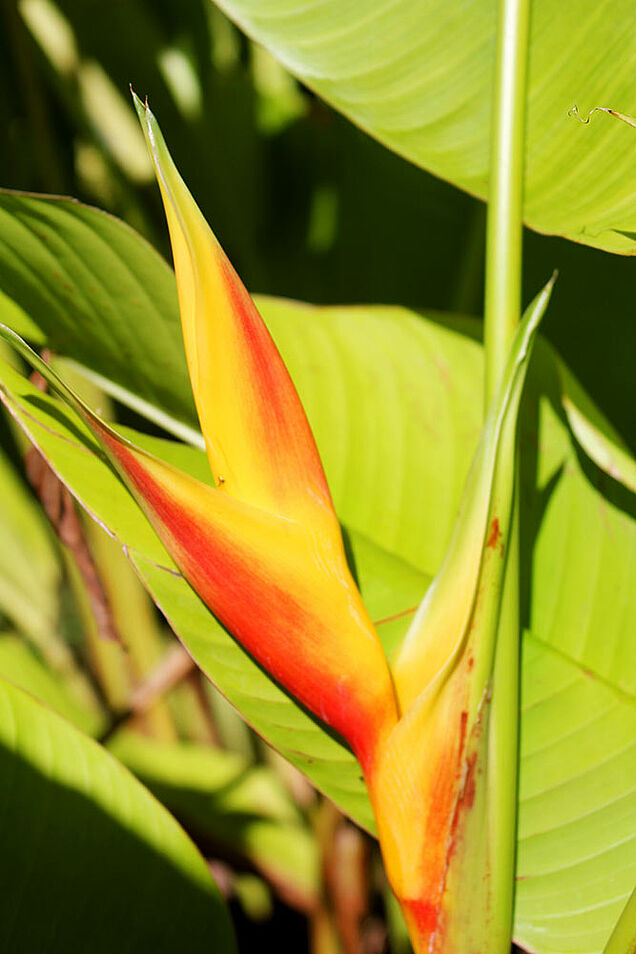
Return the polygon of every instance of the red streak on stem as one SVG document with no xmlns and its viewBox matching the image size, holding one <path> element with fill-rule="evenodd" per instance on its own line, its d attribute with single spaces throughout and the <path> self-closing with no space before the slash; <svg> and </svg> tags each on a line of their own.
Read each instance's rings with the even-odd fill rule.
<svg viewBox="0 0 636 954">
<path fill-rule="evenodd" d="M 430 937 L 435 931 L 437 925 L 439 910 L 439 905 L 425 900 L 419 900 L 415 901 L 408 901 L 406 905 L 412 915 L 419 932 L 425 938 Z"/>
<path fill-rule="evenodd" d="M 501 532 L 499 526 L 499 522 L 498 517 L 494 517 L 491 524 L 490 533 L 487 542 L 486 547 L 494 549 L 497 545 L 497 544 L 501 536 Z"/>
</svg>

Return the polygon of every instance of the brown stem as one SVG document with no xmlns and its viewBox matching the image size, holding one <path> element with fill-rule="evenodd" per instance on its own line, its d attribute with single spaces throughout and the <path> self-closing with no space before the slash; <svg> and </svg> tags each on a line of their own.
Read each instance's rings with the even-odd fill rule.
<svg viewBox="0 0 636 954">
<path fill-rule="evenodd" d="M 195 666 L 191 658 L 180 644 L 176 643 L 167 652 L 157 665 L 136 688 L 131 695 L 128 708 L 116 716 L 99 739 L 103 745 L 122 724 L 132 718 L 145 714 L 159 698 L 172 689 L 192 673 Z"/>
<path fill-rule="evenodd" d="M 198 670 L 194 662 L 190 660 L 191 664 L 191 668 L 187 678 L 189 684 L 200 715 L 201 731 L 205 743 L 218 747 L 221 745 L 219 735 L 211 709 L 208 696 L 204 684 L 205 676 Z"/>
<path fill-rule="evenodd" d="M 100 637 L 109 641 L 121 643 L 110 606 L 85 537 L 72 495 L 56 475 L 42 455 L 34 446 L 25 453 L 25 468 L 27 477 L 39 498 L 44 510 L 60 540 L 71 552 L 84 582 Z M 46 393 L 47 387 L 46 381 L 38 372 L 34 372 L 29 379 L 39 390 Z M 43 351 L 42 356 L 46 362 L 50 357 L 50 352 Z"/>
<path fill-rule="evenodd" d="M 363 927 L 363 923 L 369 912 L 370 881 L 369 876 L 369 850 L 368 843 L 360 831 L 343 817 L 331 802 L 324 800 L 320 807 L 316 823 L 317 833 L 322 855 L 324 893 L 323 910 L 317 913 L 322 923 L 327 915 L 331 917 L 343 954 L 364 954 L 367 949 Z"/>
</svg>

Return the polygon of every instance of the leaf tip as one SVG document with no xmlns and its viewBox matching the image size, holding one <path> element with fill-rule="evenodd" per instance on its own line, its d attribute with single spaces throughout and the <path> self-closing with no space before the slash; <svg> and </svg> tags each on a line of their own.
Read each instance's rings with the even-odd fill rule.
<svg viewBox="0 0 636 954">
<path fill-rule="evenodd" d="M 146 95 L 145 100 L 146 101 L 142 101 L 135 91 L 133 87 L 132 83 L 129 83 L 129 89 L 137 112 L 141 119 L 145 112 L 148 108 L 148 99 Z"/>
<path fill-rule="evenodd" d="M 131 83 L 130 82 L 129 87 L 135 109 L 140 122 L 144 128 L 149 128 L 151 123 L 155 119 L 149 105 L 148 96 L 146 95 L 143 100 L 136 93 Z"/>
</svg>

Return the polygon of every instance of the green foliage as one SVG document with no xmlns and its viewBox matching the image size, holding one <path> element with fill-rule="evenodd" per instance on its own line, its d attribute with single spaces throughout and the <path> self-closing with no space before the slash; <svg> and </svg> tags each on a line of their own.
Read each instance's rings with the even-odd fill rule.
<svg viewBox="0 0 636 954">
<path fill-rule="evenodd" d="M 21 4 L 25 14 L 0 33 L 7 46 L 0 65 L 6 96 L 0 108 L 0 121 L 7 130 L 7 147 L 0 156 L 0 182 L 14 188 L 65 193 L 104 207 L 138 227 L 167 255 L 168 241 L 157 192 L 136 179 L 131 165 L 113 158 L 107 129 L 117 130 L 116 142 L 138 135 L 136 154 L 143 153 L 141 134 L 129 112 L 128 83 L 150 98 L 185 179 L 249 289 L 321 303 L 379 302 L 481 314 L 484 220 L 482 204 L 387 151 L 305 92 L 263 50 L 247 42 L 208 0 L 148 5 L 137 0 L 127 2 L 125 16 L 142 29 L 144 44 L 129 43 L 130 28 L 122 26 L 123 9 L 116 5 L 99 12 L 83 2 L 31 2 Z M 631 354 L 636 346 L 636 323 L 624 320 L 632 292 L 631 261 L 558 239 L 527 232 L 524 245 L 525 301 L 556 267 L 560 276 L 544 331 L 632 448 L 635 434 L 632 407 L 623 399 L 632 382 Z M 596 115 L 589 129 L 564 115 L 571 102 L 568 95 L 560 122 L 582 157 L 601 132 L 629 136 L 624 148 L 631 149 L 634 131 L 610 117 Z M 158 66 L 175 54 L 196 92 L 197 110 L 188 110 Z M 285 113 L 277 127 L 261 128 L 260 112 L 296 93 L 303 109 Z M 110 97 L 101 96 L 101 87 L 78 93 L 78 70 L 96 62 L 109 83 Z M 600 83 L 597 102 L 606 98 L 602 77 L 581 62 L 575 83 Z M 619 30 L 618 44 L 631 42 L 630 35 L 613 17 L 601 19 L 603 31 Z M 597 188 L 615 168 L 615 153 L 603 152 L 603 169 L 596 181 Z M 64 29 L 54 29 L 43 8 L 65 14 Z M 571 195 L 585 199 L 587 191 L 578 180 Z M 311 237 L 317 231 L 330 239 L 317 247 Z M 571 92 L 583 110 L 587 107 L 578 87 Z M 451 33 L 441 41 L 445 56 Z M 42 101 L 39 113 L 32 103 L 34 96 Z M 458 80 L 455 89 L 473 90 Z M 432 95 L 438 104 L 441 84 Z M 478 107 L 488 110 L 487 95 Z M 555 36 L 553 22 L 545 36 Z M 17 80 L 27 72 L 30 82 Z"/>
<path fill-rule="evenodd" d="M 636 945 L 636 889 L 634 889 L 626 905 L 606 947 L 603 954 L 628 954 L 633 951 Z"/>
<path fill-rule="evenodd" d="M 91 367 L 101 377 L 176 418 L 181 424 L 196 424 L 194 405 L 188 384 L 182 347 L 174 349 L 174 342 L 181 340 L 174 282 L 169 269 L 153 249 L 119 221 L 99 211 L 67 199 L 41 198 L 4 193 L 0 201 L 5 293 L 15 300 L 40 330 L 41 338 L 54 350 Z M 19 330 L 32 335 L 31 323 Z M 94 263 L 101 262 L 98 281 Z"/>
</svg>

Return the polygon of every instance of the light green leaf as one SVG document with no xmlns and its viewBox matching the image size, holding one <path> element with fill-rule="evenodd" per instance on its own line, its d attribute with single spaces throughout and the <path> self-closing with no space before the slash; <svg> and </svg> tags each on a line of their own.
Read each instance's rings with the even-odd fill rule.
<svg viewBox="0 0 636 954">
<path fill-rule="evenodd" d="M 0 835 L 3 845 L 0 902 L 0 948 L 19 954 L 49 954 L 90 949 L 94 952 L 176 951 L 193 952 L 206 951 L 233 952 L 235 948 L 228 914 L 203 859 L 173 818 L 115 759 L 57 715 L 5 680 L 0 680 Z"/>
<path fill-rule="evenodd" d="M 319 881 L 316 842 L 290 796 L 274 772 L 268 767 L 251 765 L 246 759 L 233 753 L 192 743 L 165 743 L 128 731 L 120 731 L 108 744 L 109 750 L 139 778 L 168 809 L 214 853 L 219 848 L 244 857 L 285 894 L 308 907 L 316 901 Z M 0 675 L 29 693 L 87 733 L 95 735 L 104 727 L 103 718 L 96 712 L 80 705 L 61 680 L 48 669 L 22 639 L 12 634 L 0 634 Z"/>
<path fill-rule="evenodd" d="M 636 462 L 624 443 L 608 421 L 595 406 L 576 379 L 562 363 L 559 368 L 563 391 L 562 401 L 572 431 L 589 457 L 612 477 L 623 484 L 632 492 L 636 494 Z"/>
<path fill-rule="evenodd" d="M 475 195 L 486 198 L 489 168 L 492 85 L 495 62 L 496 5 L 487 0 L 466 3 L 461 0 L 366 0 L 365 4 L 338 0 L 310 4 L 303 0 L 217 0 L 218 5 L 248 34 L 262 44 L 310 88 L 396 152 Z M 636 216 L 633 200 L 633 158 L 636 145 L 633 129 L 602 114 L 587 128 L 567 114 L 576 101 L 584 112 L 598 104 L 634 113 L 633 63 L 636 57 L 636 33 L 626 25 L 633 23 L 632 0 L 580 0 L 557 6 L 550 0 L 533 2 L 530 36 L 526 149 L 525 220 L 532 228 L 612 251 L 633 254 Z"/>
<path fill-rule="evenodd" d="M 600 954 L 636 879 L 636 798 L 633 784 L 636 771 L 636 707 L 632 699 L 547 647 L 540 639 L 528 634 L 524 640 L 519 819 L 515 937 L 526 948 L 546 954 Z"/>
<path fill-rule="evenodd" d="M 83 364 L 107 391 L 188 440 L 197 424 L 181 342 L 174 277 L 170 269 L 149 244 L 120 220 L 70 199 L 29 196 L 0 190 L 0 286 L 3 292 L 20 306 L 24 317 L 12 327 L 32 339 L 34 323 L 41 332 L 39 344 L 47 343 L 49 347 Z"/>
<path fill-rule="evenodd" d="M 537 349 L 535 374 L 529 381 L 529 414 L 521 433 L 526 452 L 524 507 L 522 518 L 533 550 L 525 553 L 526 568 L 522 568 L 522 587 L 525 574 L 528 624 L 533 633 L 593 675 L 633 697 L 636 693 L 636 642 L 633 638 L 633 622 L 636 617 L 636 588 L 632 585 L 636 568 L 636 496 L 593 464 L 572 434 L 562 407 L 562 394 L 558 365 L 549 349 Z M 530 481 L 534 482 L 536 492 L 530 493 Z"/>
</svg>

